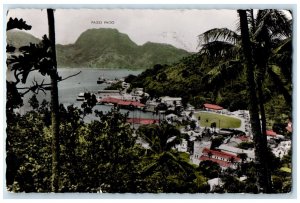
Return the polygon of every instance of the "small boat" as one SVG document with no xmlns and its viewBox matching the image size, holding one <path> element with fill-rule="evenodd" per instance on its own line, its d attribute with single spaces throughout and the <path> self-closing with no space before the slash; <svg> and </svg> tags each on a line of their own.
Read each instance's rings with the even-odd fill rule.
<svg viewBox="0 0 300 203">
<path fill-rule="evenodd" d="M 97 83 L 97 84 L 101 84 L 105 82 L 105 80 L 103 76 L 102 76 L 98 78 Z"/>
<path fill-rule="evenodd" d="M 80 92 L 82 93 L 79 93 L 76 99 L 78 101 L 84 101 L 85 100 L 84 93 L 85 92 Z"/>
</svg>

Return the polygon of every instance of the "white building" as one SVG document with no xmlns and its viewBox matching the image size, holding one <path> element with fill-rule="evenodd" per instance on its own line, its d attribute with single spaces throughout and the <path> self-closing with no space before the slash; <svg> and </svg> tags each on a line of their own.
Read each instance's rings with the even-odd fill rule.
<svg viewBox="0 0 300 203">
<path fill-rule="evenodd" d="M 99 90 L 97 94 L 98 99 L 103 99 L 109 97 L 120 97 L 121 95 L 120 91 L 118 90 Z"/>
<path fill-rule="evenodd" d="M 122 88 L 126 88 L 126 89 L 130 87 L 130 84 L 125 82 L 123 82 L 121 83 L 122 87 Z"/>
<path fill-rule="evenodd" d="M 188 146 L 188 144 L 187 140 L 183 139 L 182 139 L 180 144 L 176 145 L 175 148 L 180 152 L 187 152 Z"/>
<path fill-rule="evenodd" d="M 282 158 L 285 154 L 286 156 L 291 148 L 291 142 L 290 140 L 288 141 L 283 141 L 279 143 L 277 147 L 272 149 L 273 154 L 277 157 Z"/>
<path fill-rule="evenodd" d="M 182 104 L 182 98 L 178 97 L 172 97 L 166 96 L 164 97 L 160 97 L 161 101 L 161 102 L 165 104 L 169 107 L 181 106 Z M 175 104 L 177 105 L 174 105 Z"/>
<path fill-rule="evenodd" d="M 201 156 L 204 148 L 210 148 L 211 146 L 211 141 L 204 142 L 202 141 L 203 142 L 198 141 L 194 141 L 194 147 L 193 152 L 194 152 L 192 156 L 192 162 L 197 165 L 199 165 L 200 161 L 199 159 Z"/>
<path fill-rule="evenodd" d="M 223 169 L 231 168 L 236 169 L 239 163 L 242 161 L 241 158 L 237 157 L 235 154 L 222 151 L 215 150 L 211 150 L 207 148 L 204 148 L 201 156 L 199 159 L 201 160 L 199 161 L 204 161 L 209 160 L 216 163 Z"/>
<path fill-rule="evenodd" d="M 237 147 L 240 143 L 245 142 L 249 142 L 253 140 L 248 136 L 233 136 L 235 137 L 231 137 L 227 142 L 223 142 L 230 146 L 235 147 Z"/>
<path fill-rule="evenodd" d="M 216 186 L 222 186 L 224 184 L 221 180 L 221 178 L 214 178 L 212 179 L 211 179 L 207 181 L 210 186 L 210 192 L 214 190 Z"/>
</svg>

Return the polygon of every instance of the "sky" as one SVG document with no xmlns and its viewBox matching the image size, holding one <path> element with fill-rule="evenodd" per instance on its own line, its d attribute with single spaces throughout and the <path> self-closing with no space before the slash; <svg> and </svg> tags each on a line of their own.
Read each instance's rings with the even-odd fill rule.
<svg viewBox="0 0 300 203">
<path fill-rule="evenodd" d="M 139 45 L 141 45 L 149 41 L 154 42 L 171 44 L 176 47 L 184 49 L 191 52 L 196 52 L 198 49 L 198 43 L 197 36 L 202 33 L 210 29 L 225 27 L 235 30 L 238 22 L 238 17 L 235 10 L 224 10 L 176 9 L 170 10 L 156 9 L 92 9 L 57 9 L 55 12 L 56 42 L 60 44 L 69 44 L 74 43 L 81 33 L 88 29 L 95 28 L 116 28 L 122 33 L 127 34 L 132 41 Z M 47 14 L 46 10 L 36 9 L 12 9 L 8 11 L 7 20 L 11 17 L 23 18 L 29 25 L 32 25 L 32 29 L 28 32 L 39 38 L 48 33 Z"/>
</svg>

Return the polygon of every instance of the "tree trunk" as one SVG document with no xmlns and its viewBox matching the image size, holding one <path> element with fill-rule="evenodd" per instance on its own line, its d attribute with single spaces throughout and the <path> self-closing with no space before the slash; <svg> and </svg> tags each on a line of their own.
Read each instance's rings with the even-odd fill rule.
<svg viewBox="0 0 300 203">
<path fill-rule="evenodd" d="M 267 162 L 264 151 L 265 152 L 267 148 L 267 144 L 263 141 L 264 139 L 262 133 L 259 116 L 258 101 L 256 94 L 255 82 L 254 77 L 254 71 L 252 53 L 250 42 L 248 26 L 247 15 L 245 10 L 238 10 L 240 18 L 240 26 L 242 39 L 242 43 L 244 55 L 246 63 L 247 73 L 247 80 L 249 104 L 249 109 L 250 113 L 252 130 L 255 146 L 255 158 L 257 165 L 257 171 L 259 182 L 259 187 L 263 189 L 263 192 L 267 193 L 271 193 L 271 188 L 270 175 L 268 172 Z"/>
<path fill-rule="evenodd" d="M 59 186 L 59 156 L 60 152 L 59 141 L 59 111 L 58 92 L 57 81 L 58 77 L 57 68 L 56 54 L 55 45 L 55 32 L 54 17 L 54 13 L 53 9 L 47 9 L 48 23 L 49 35 L 49 39 L 51 43 L 51 51 L 52 55 L 53 67 L 51 67 L 52 70 L 50 75 L 51 81 L 51 107 L 52 113 L 51 111 L 52 129 L 52 167 L 51 188 L 52 192 L 58 192 Z"/>
<path fill-rule="evenodd" d="M 258 83 L 257 81 L 258 87 L 259 103 L 260 107 L 261 119 L 262 135 L 261 144 L 263 152 L 261 153 L 263 154 L 265 158 L 264 165 L 266 176 L 264 181 L 266 181 L 269 189 L 268 188 L 268 193 L 272 192 L 271 187 L 272 187 L 271 176 L 270 168 L 267 160 L 269 160 L 267 144 L 266 123 L 266 118 L 265 114 L 264 101 L 262 87 L 262 83 L 260 79 L 259 79 Z"/>
</svg>

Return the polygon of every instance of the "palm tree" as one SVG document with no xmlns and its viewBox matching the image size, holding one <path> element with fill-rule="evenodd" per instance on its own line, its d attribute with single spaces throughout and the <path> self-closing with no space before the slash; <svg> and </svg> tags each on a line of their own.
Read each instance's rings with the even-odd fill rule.
<svg viewBox="0 0 300 203">
<path fill-rule="evenodd" d="M 246 10 L 238 10 L 240 18 L 240 23 L 241 35 L 243 50 L 243 55 L 245 58 L 245 65 L 247 73 L 247 85 L 249 90 L 248 93 L 249 100 L 251 101 L 249 104 L 249 110 L 251 119 L 251 123 L 253 134 L 255 146 L 255 150 L 256 160 L 259 170 L 258 169 L 258 174 L 260 182 L 260 186 L 262 187 L 264 192 L 267 193 L 271 192 L 271 178 L 267 163 L 266 157 L 266 153 L 267 145 L 265 141 L 266 137 L 262 135 L 259 116 L 259 110 L 257 104 L 258 99 L 257 99 L 255 86 L 254 73 L 254 66 L 251 46 L 249 33 L 247 15 Z"/>
<path fill-rule="evenodd" d="M 253 89 L 249 89 L 253 97 L 249 97 L 250 105 L 250 115 L 251 113 L 251 106 L 256 101 L 259 106 L 262 125 L 255 128 L 261 135 L 260 143 L 256 143 L 256 148 L 266 148 L 266 140 L 265 136 L 266 126 L 266 120 L 264 106 L 263 83 L 266 76 L 272 79 L 284 97 L 287 103 L 291 104 L 291 96 L 289 92 L 291 88 L 290 84 L 291 62 L 291 23 L 281 11 L 273 10 L 258 10 L 256 19 L 254 18 L 253 9 L 249 11 L 245 11 L 246 17 L 245 23 L 249 26 L 248 33 L 249 42 L 247 51 L 250 55 L 245 55 L 245 47 L 243 44 L 243 36 L 225 28 L 217 29 L 213 29 L 199 35 L 199 41 L 202 46 L 200 53 L 207 64 L 212 64 L 212 69 L 208 74 L 207 79 L 210 84 L 216 84 L 214 87 L 220 89 L 227 81 L 232 80 L 244 73 L 244 67 L 250 67 L 252 71 L 256 73 L 256 78 L 253 74 L 253 80 L 250 85 Z M 243 60 L 248 56 L 248 66 L 244 66 Z M 246 75 L 249 88 L 249 78 L 253 73 Z M 254 121 L 259 123 L 259 119 L 253 119 L 257 121 Z M 253 131 L 256 131 L 254 126 Z M 255 94 L 255 101 L 253 99 Z M 258 92 L 258 98 L 256 95 Z M 247 74 L 249 69 L 247 69 Z"/>
<path fill-rule="evenodd" d="M 261 115 L 262 127 L 262 132 L 263 136 L 266 136 L 266 120 L 264 104 L 263 84 L 265 77 L 268 72 L 268 76 L 274 81 L 277 86 L 279 90 L 283 95 L 287 103 L 291 105 L 291 96 L 288 89 L 287 90 L 281 79 L 277 75 L 274 71 L 273 66 L 278 66 L 282 71 L 290 73 L 291 67 L 291 63 L 289 66 L 285 66 L 279 65 L 275 63 L 271 63 L 271 56 L 275 57 L 279 53 L 271 50 L 278 49 L 278 44 L 281 48 L 282 43 L 286 44 L 286 39 L 291 42 L 291 20 L 287 19 L 285 14 L 280 11 L 276 10 L 258 10 L 256 19 L 254 19 L 253 10 L 250 10 L 251 17 L 247 19 L 249 19 L 250 30 L 252 30 L 252 35 L 255 40 L 252 44 L 252 49 L 256 50 L 253 53 L 257 74 L 256 81 Z M 287 55 L 291 56 L 291 51 Z M 284 60 L 280 60 L 279 64 Z M 291 74 L 288 81 L 292 81 L 290 79 Z"/>
<path fill-rule="evenodd" d="M 52 187 L 52 192 L 58 192 L 59 186 L 59 153 L 60 149 L 59 140 L 59 111 L 58 92 L 57 81 L 58 83 L 57 63 L 56 59 L 55 40 L 55 32 L 54 17 L 54 13 L 53 9 L 47 9 L 48 23 L 49 34 L 49 38 L 51 45 L 51 56 L 53 65 L 50 69 L 52 70 L 50 74 L 51 82 L 51 106 L 52 110 L 51 114 L 52 126 Z"/>
<path fill-rule="evenodd" d="M 248 11 L 248 15 L 247 16 L 249 20 L 251 40 L 251 46 L 254 50 L 254 63 L 257 77 L 255 81 L 262 82 L 266 75 L 267 74 L 276 86 L 278 90 L 284 97 L 287 103 L 291 104 L 291 86 L 286 84 L 290 84 L 291 78 L 291 22 L 282 11 L 274 10 L 258 10 L 256 19 L 254 17 L 253 10 Z M 200 54 L 202 55 L 203 61 L 204 64 L 212 67 L 206 78 L 209 83 L 216 88 L 223 87 L 225 83 L 231 80 L 235 80 L 237 76 L 241 75 L 244 71 L 243 66 L 240 61 L 241 51 L 241 36 L 237 32 L 224 28 L 216 28 L 207 31 L 199 35 L 199 46 L 201 46 Z"/>
<path fill-rule="evenodd" d="M 157 154 L 169 151 L 177 144 L 179 144 L 181 140 L 180 133 L 175 127 L 169 124 L 165 121 L 163 121 L 158 125 L 154 124 L 147 126 L 142 126 L 139 128 L 137 133 L 145 142 L 149 144 L 150 155 L 151 154 L 155 153 Z"/>
<path fill-rule="evenodd" d="M 166 192 L 175 191 L 168 185 L 172 182 L 173 183 L 178 180 L 190 178 L 193 176 L 193 167 L 184 159 L 182 157 L 179 152 L 175 151 L 173 148 L 175 145 L 180 143 L 181 137 L 180 132 L 173 126 L 164 121 L 159 124 L 159 126 L 154 124 L 147 126 L 142 126 L 138 129 L 137 134 L 139 137 L 149 145 L 149 149 L 146 153 L 146 161 L 145 165 L 142 170 L 142 176 L 145 179 L 155 177 L 159 176 L 159 184 L 162 188 L 162 192 Z M 179 184 L 178 187 L 182 187 Z"/>
</svg>

